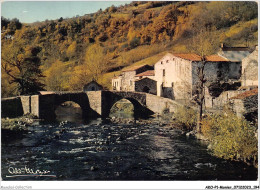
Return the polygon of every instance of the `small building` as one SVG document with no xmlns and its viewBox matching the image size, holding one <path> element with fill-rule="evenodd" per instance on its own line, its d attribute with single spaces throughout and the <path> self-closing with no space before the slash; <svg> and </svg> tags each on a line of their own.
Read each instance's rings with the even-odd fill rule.
<svg viewBox="0 0 260 190">
<path fill-rule="evenodd" d="M 87 84 L 85 86 L 84 84 L 83 91 L 96 91 L 103 90 L 103 87 L 100 85 L 95 81 L 92 81 Z"/>
<path fill-rule="evenodd" d="M 150 78 L 146 77 L 147 78 L 142 78 L 135 81 L 135 91 L 139 92 L 143 92 L 152 94 L 156 95 L 157 93 L 157 81 L 154 80 Z"/>
<path fill-rule="evenodd" d="M 201 57 L 195 54 L 190 53 L 188 54 L 184 54 L 168 53 L 155 64 L 155 78 L 153 79 L 157 81 L 157 95 L 160 96 L 170 98 L 176 100 L 186 100 L 190 101 L 196 94 L 197 86 L 199 79 L 197 74 L 197 70 L 201 65 Z M 222 83 L 239 80 L 241 73 L 241 62 L 232 62 L 227 59 L 217 55 L 206 56 L 206 64 L 204 69 L 205 79 L 208 81 L 204 84 L 210 89 L 211 84 L 222 82 Z M 212 94 L 211 92 L 208 93 Z"/>
<path fill-rule="evenodd" d="M 239 117 L 244 116 L 247 120 L 252 121 L 256 121 L 258 117 L 258 88 L 254 88 L 253 90 L 250 90 L 233 97 L 230 100 L 230 105 L 232 109 Z"/>
<path fill-rule="evenodd" d="M 112 78 L 112 90 L 121 91 L 122 89 L 122 75 L 118 75 L 120 76 L 116 76 Z"/>
<path fill-rule="evenodd" d="M 135 85 L 136 75 L 137 75 L 144 72 L 148 70 L 152 70 L 153 68 L 152 66 L 146 65 L 139 65 L 141 66 L 136 66 L 128 67 L 122 70 L 122 74 L 120 76 L 112 78 L 112 87 L 114 90 L 131 91 L 135 91 Z"/>
<path fill-rule="evenodd" d="M 258 46 L 256 46 L 256 49 L 250 54 L 242 60 L 242 67 L 241 84 L 243 86 L 258 86 Z"/>
<path fill-rule="evenodd" d="M 143 78 L 147 78 L 154 79 L 154 75 L 155 76 L 154 70 L 147 70 L 147 71 L 137 74 L 135 77 L 136 80 L 139 80 Z"/>
</svg>

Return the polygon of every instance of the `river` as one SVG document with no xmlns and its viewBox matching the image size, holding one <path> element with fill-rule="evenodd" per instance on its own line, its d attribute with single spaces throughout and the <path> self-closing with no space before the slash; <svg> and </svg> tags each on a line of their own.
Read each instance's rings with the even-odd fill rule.
<svg viewBox="0 0 260 190">
<path fill-rule="evenodd" d="M 29 132 L 20 139 L 9 139 L 7 143 L 2 143 L 2 180 L 99 180 L 257 180 L 257 171 L 255 168 L 242 163 L 233 162 L 217 158 L 209 154 L 206 145 L 193 138 L 188 137 L 179 130 L 168 126 L 160 126 L 157 120 L 153 120 L 150 124 L 115 124 L 100 120 L 93 120 L 87 123 L 81 122 L 70 122 L 40 123 L 29 127 Z M 39 176 L 39 175 L 21 175 L 15 176 L 18 170 L 25 167 L 34 171 L 39 170 L 44 171 L 48 171 L 48 175 Z"/>
</svg>

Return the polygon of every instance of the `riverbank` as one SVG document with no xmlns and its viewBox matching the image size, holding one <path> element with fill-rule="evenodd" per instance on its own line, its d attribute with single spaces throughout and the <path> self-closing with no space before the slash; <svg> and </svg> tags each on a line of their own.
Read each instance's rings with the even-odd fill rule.
<svg viewBox="0 0 260 190">
<path fill-rule="evenodd" d="M 14 118 L 1 118 L 1 131 L 2 137 L 1 135 L 2 142 L 7 142 L 11 139 L 18 139 L 23 137 L 28 131 L 28 127 L 31 126 L 36 119 L 36 117 L 31 115 L 25 115 L 20 117 Z"/>
</svg>

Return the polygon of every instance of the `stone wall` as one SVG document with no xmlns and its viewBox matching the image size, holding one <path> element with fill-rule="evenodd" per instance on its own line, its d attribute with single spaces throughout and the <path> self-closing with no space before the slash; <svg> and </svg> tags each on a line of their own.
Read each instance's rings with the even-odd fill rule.
<svg viewBox="0 0 260 190">
<path fill-rule="evenodd" d="M 231 98 L 235 96 L 244 92 L 245 91 L 236 91 L 238 90 L 230 91 L 226 91 L 222 92 L 220 96 L 216 97 L 214 97 L 210 96 L 207 90 L 207 88 L 206 87 L 205 98 L 205 107 L 208 108 L 222 109 L 224 105 L 228 103 L 230 99 Z"/>
<path fill-rule="evenodd" d="M 39 117 L 39 110 L 40 112 L 39 107 L 39 95 L 32 95 L 31 98 L 31 108 L 30 113 L 34 115 Z"/>
<path fill-rule="evenodd" d="M 254 96 L 250 96 L 243 99 L 231 99 L 230 102 L 231 109 L 240 117 L 244 116 L 247 120 L 252 121 L 253 121 L 257 120 L 258 116 L 258 95 L 252 95 Z"/>
<path fill-rule="evenodd" d="M 23 114 L 23 109 L 22 102 L 20 97 L 14 97 L 10 98 L 5 98 L 1 99 L 1 116 L 2 118 L 9 117 L 15 117 L 22 116 Z"/>
<path fill-rule="evenodd" d="M 24 114 L 31 113 L 31 96 L 20 96 L 22 104 L 23 110 L 23 112 Z"/>
<path fill-rule="evenodd" d="M 56 103 L 55 98 L 56 94 L 49 94 L 45 95 L 42 95 L 38 96 L 38 101 L 36 97 L 35 96 L 34 100 L 39 102 L 38 105 L 38 107 L 39 111 L 37 116 L 42 119 L 50 120 L 54 120 L 56 117 L 55 112 L 57 101 Z M 35 104 L 35 108 L 36 106 L 38 104 Z M 37 110 L 36 108 L 35 110 Z"/>
<path fill-rule="evenodd" d="M 212 83 L 221 82 L 227 82 L 231 80 L 236 81 L 238 81 L 241 76 L 241 63 L 239 62 L 209 62 L 205 64 L 204 72 L 206 81 L 206 86 L 210 86 Z M 192 76 L 193 94 L 194 92 L 199 80 L 197 72 L 197 68 L 202 66 L 202 63 L 194 62 L 192 64 Z"/>
<path fill-rule="evenodd" d="M 135 89 L 134 83 L 136 72 L 134 71 L 126 71 L 128 72 L 123 72 L 122 75 L 122 79 L 121 83 L 122 87 L 122 91 L 134 91 Z"/>
<path fill-rule="evenodd" d="M 258 87 L 258 46 L 255 51 L 242 60 L 242 73 L 241 80 L 242 86 L 248 86 L 257 85 Z"/>
<path fill-rule="evenodd" d="M 155 113 L 162 114 L 162 113 L 165 109 L 169 109 L 170 112 L 176 112 L 177 108 L 183 105 L 176 102 L 176 101 L 168 99 L 168 98 L 159 97 L 154 95 L 148 94 L 146 94 L 146 104 L 147 108 L 154 112 Z"/>
<path fill-rule="evenodd" d="M 102 115 L 102 91 L 89 91 L 85 93 L 88 95 L 86 96 L 88 96 L 90 108 L 94 111 L 100 116 Z"/>
</svg>

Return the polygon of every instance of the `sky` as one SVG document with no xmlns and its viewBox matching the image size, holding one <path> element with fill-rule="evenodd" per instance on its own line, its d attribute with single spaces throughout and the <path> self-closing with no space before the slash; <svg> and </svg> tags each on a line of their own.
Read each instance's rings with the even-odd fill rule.
<svg viewBox="0 0 260 190">
<path fill-rule="evenodd" d="M 57 19 L 61 17 L 66 18 L 70 18 L 78 15 L 82 16 L 85 14 L 97 12 L 100 8 L 104 9 L 113 5 L 117 6 L 126 4 L 131 2 L 129 1 L 6 1 L 1 3 L 1 16 L 11 19 L 18 18 L 20 22 L 25 23 L 30 23 L 38 21 L 45 21 L 46 19 L 51 20 Z"/>
</svg>

